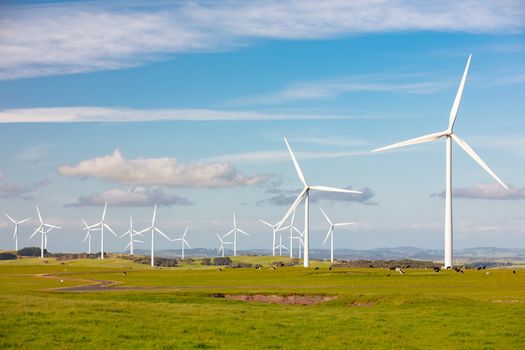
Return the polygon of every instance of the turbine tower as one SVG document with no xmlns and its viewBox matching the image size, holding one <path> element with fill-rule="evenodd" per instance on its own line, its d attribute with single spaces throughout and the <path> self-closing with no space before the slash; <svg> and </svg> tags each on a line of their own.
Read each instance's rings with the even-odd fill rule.
<svg viewBox="0 0 525 350">
<path fill-rule="evenodd" d="M 427 142 L 434 141 L 445 136 L 446 144 L 446 171 L 445 176 L 446 180 L 445 217 L 445 251 L 444 262 L 445 268 L 453 267 L 453 231 L 452 208 L 452 140 L 499 183 L 506 189 L 508 188 L 467 143 L 457 136 L 453 130 L 457 116 L 471 59 L 471 55 L 469 55 L 465 69 L 454 101 L 450 112 L 448 128 L 446 130 L 411 139 L 373 150 L 372 152 L 382 151 Z"/>
<path fill-rule="evenodd" d="M 247 236 L 249 236 L 249 234 L 241 229 L 237 227 L 236 218 L 235 212 L 233 215 L 233 220 L 234 226 L 232 230 L 222 236 L 222 238 L 224 238 L 233 233 L 233 247 L 234 255 L 232 256 L 237 256 L 237 232 L 239 232 Z"/>
<path fill-rule="evenodd" d="M 107 203 L 106 201 L 104 208 L 101 220 L 99 223 L 89 226 L 92 229 L 97 229 L 101 231 L 101 259 L 104 259 L 104 228 L 107 228 L 114 236 L 118 238 L 118 236 L 111 228 L 106 222 L 105 219 L 107 207 Z"/>
<path fill-rule="evenodd" d="M 359 191 L 322 186 L 310 186 L 307 182 L 286 138 L 284 138 L 287 147 L 295 167 L 298 176 L 304 187 L 301 192 L 280 222 L 278 227 L 281 227 L 284 222 L 296 209 L 300 203 L 304 200 L 305 215 L 304 216 L 305 223 L 304 224 L 304 267 L 309 267 L 309 195 L 311 190 L 325 192 L 335 192 L 357 194 L 363 193 Z"/>
<path fill-rule="evenodd" d="M 143 237 L 143 234 L 138 232 L 134 229 L 133 224 L 132 216 L 130 214 L 130 225 L 128 231 L 127 231 L 119 237 L 122 238 L 128 235 L 130 240 L 128 244 L 126 245 L 125 249 L 130 249 L 130 255 L 134 255 L 134 243 L 142 243 L 144 242 L 136 239 L 135 240 L 135 236 L 139 236 Z"/>
<path fill-rule="evenodd" d="M 157 207 L 155 203 L 155 205 L 152 220 L 152 225 L 148 227 L 143 230 L 138 232 L 137 234 L 141 234 L 149 230 L 151 231 L 151 267 L 154 267 L 154 233 L 156 232 L 160 234 L 170 241 L 174 241 L 160 230 L 160 229 L 155 226 L 156 215 L 156 211 Z"/>
<path fill-rule="evenodd" d="M 185 255 L 185 246 L 186 246 L 191 249 L 191 247 L 185 238 L 188 232 L 188 227 L 186 227 L 186 228 L 182 236 L 182 237 L 174 239 L 172 240 L 175 241 L 181 241 L 181 259 L 184 259 Z"/>
<path fill-rule="evenodd" d="M 13 236 L 13 240 L 15 241 L 15 251 L 18 252 L 18 239 L 19 225 L 26 222 L 30 220 L 30 218 L 27 218 L 23 220 L 19 221 L 14 220 L 13 218 L 6 213 L 5 212 L 5 216 L 15 225 Z"/>
<path fill-rule="evenodd" d="M 339 227 L 352 225 L 355 223 L 336 223 L 334 224 L 329 218 L 325 212 L 320 208 L 321 211 L 324 216 L 330 225 L 330 227 L 323 243 L 323 245 L 325 244 L 329 237 L 330 237 L 331 255 L 331 263 L 335 262 L 334 261 L 334 231 L 335 227 Z"/>
<path fill-rule="evenodd" d="M 44 256 L 44 251 L 47 247 L 47 233 L 51 231 L 53 229 L 58 229 L 62 228 L 54 225 L 44 223 L 40 212 L 38 206 L 36 206 L 36 208 L 38 216 L 40 223 L 38 227 L 36 228 L 34 232 L 29 238 L 30 239 L 36 235 L 38 233 L 42 234 L 41 235 L 41 257 L 43 260 Z"/>
</svg>

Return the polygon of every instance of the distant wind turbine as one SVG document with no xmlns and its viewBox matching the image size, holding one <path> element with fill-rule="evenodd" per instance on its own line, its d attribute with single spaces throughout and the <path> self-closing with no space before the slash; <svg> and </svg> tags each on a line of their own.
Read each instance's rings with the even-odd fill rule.
<svg viewBox="0 0 525 350">
<path fill-rule="evenodd" d="M 83 230 L 88 232 L 86 234 L 86 235 L 84 239 L 84 242 L 88 241 L 88 254 L 91 254 L 91 232 L 97 230 L 101 230 L 92 228 L 88 225 L 84 219 L 82 219 L 84 226 Z"/>
<path fill-rule="evenodd" d="M 469 55 L 467 62 L 449 117 L 449 121 L 448 128 L 443 131 L 426 135 L 373 150 L 372 152 L 376 152 L 422 143 L 433 141 L 443 137 L 446 137 L 446 187 L 445 210 L 445 249 L 444 264 L 447 269 L 453 266 L 453 231 L 452 208 L 452 140 L 458 145 L 498 182 L 506 189 L 507 187 L 466 142 L 459 138 L 453 131 L 454 126 L 457 116 L 471 60 L 471 55 Z"/>
<path fill-rule="evenodd" d="M 275 256 L 275 250 L 280 247 L 276 245 L 276 233 L 280 231 L 286 230 L 289 227 L 283 227 L 279 229 L 277 229 L 279 223 L 275 224 L 271 224 L 268 222 L 261 219 L 259 219 L 260 222 L 269 227 L 272 229 L 272 256 Z M 281 242 L 279 245 L 282 246 Z M 286 246 L 285 249 L 287 249 Z"/>
<path fill-rule="evenodd" d="M 156 214 L 157 207 L 155 203 L 151 226 L 148 227 L 143 230 L 139 231 L 138 234 L 141 234 L 147 231 L 151 231 L 151 267 L 154 267 L 154 236 L 155 232 L 159 233 L 160 234 L 168 240 L 171 241 L 173 240 L 165 234 L 158 228 L 155 226 Z"/>
<path fill-rule="evenodd" d="M 237 256 L 237 233 L 239 232 L 247 236 L 249 236 L 249 234 L 241 229 L 237 227 L 236 218 L 235 212 L 233 215 L 233 222 L 234 226 L 232 230 L 222 236 L 223 239 L 233 233 L 233 256 Z"/>
<path fill-rule="evenodd" d="M 304 187 L 301 192 L 280 222 L 278 227 L 281 227 L 284 222 L 296 209 L 300 203 L 304 200 L 305 213 L 304 236 L 304 267 L 309 267 L 309 195 L 311 190 L 326 192 L 335 192 L 355 194 L 361 194 L 362 192 L 358 191 L 322 186 L 310 186 L 307 182 L 286 138 L 285 137 L 285 142 L 295 167 L 298 176 Z"/>
<path fill-rule="evenodd" d="M 185 246 L 186 246 L 191 249 L 191 247 L 187 241 L 185 239 L 188 232 L 188 227 L 186 227 L 186 228 L 182 236 L 182 237 L 174 239 L 172 240 L 175 241 L 181 241 L 181 259 L 184 259 L 185 255 Z"/>
<path fill-rule="evenodd" d="M 60 229 L 61 227 L 49 224 L 44 223 L 40 212 L 38 206 L 36 206 L 36 208 L 38 216 L 40 223 L 38 227 L 36 228 L 34 232 L 29 238 L 30 239 L 36 235 L 38 233 L 40 233 L 41 237 L 41 258 L 44 258 L 44 251 L 47 247 L 47 233 L 51 231 L 53 229 Z"/>
<path fill-rule="evenodd" d="M 13 236 L 13 240 L 15 241 L 15 251 L 18 252 L 18 239 L 19 225 L 28 221 L 32 219 L 28 218 L 24 219 L 23 220 L 19 221 L 14 220 L 13 218 L 6 213 L 5 212 L 5 216 L 15 225 Z"/>
<path fill-rule="evenodd" d="M 104 259 L 104 228 L 107 228 L 114 236 L 118 238 L 118 236 L 111 228 L 106 222 L 105 219 L 107 208 L 107 203 L 106 201 L 104 208 L 101 220 L 99 223 L 89 226 L 92 229 L 97 229 L 101 231 L 101 259 Z"/>
<path fill-rule="evenodd" d="M 330 225 L 330 227 L 328 231 L 324 241 L 323 244 L 324 245 L 330 236 L 330 239 L 331 260 L 332 264 L 334 261 L 334 231 L 335 227 L 339 227 L 352 225 L 355 223 L 336 223 L 334 224 L 323 210 L 324 209 L 320 209 L 325 218 L 328 222 Z"/>
<path fill-rule="evenodd" d="M 142 241 L 135 239 L 136 236 L 140 236 L 143 237 L 143 234 L 138 232 L 134 229 L 133 224 L 132 216 L 130 214 L 130 225 L 128 231 L 127 231 L 119 237 L 122 238 L 126 236 L 129 236 L 129 243 L 126 245 L 125 249 L 130 249 L 130 255 L 134 255 L 134 243 L 143 243 L 143 241 Z"/>
<path fill-rule="evenodd" d="M 223 240 L 223 236 L 222 238 L 217 232 L 216 234 L 220 242 L 220 246 L 217 252 L 217 255 L 222 254 L 222 257 L 225 257 L 225 245 L 228 244 L 233 244 L 233 242 L 227 242 Z"/>
</svg>

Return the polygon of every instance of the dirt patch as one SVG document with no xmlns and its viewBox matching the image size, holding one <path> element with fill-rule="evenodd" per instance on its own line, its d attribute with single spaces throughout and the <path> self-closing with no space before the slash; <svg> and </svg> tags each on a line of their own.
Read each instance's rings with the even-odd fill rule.
<svg viewBox="0 0 525 350">
<path fill-rule="evenodd" d="M 222 298 L 230 300 L 242 301 L 249 302 L 256 302 L 276 304 L 295 305 L 309 305 L 316 304 L 333 300 L 337 298 L 336 296 L 308 295 L 288 295 L 284 296 L 280 295 L 262 295 L 258 294 L 250 295 L 237 295 L 219 294 L 215 294 L 211 297 L 218 298 Z"/>
<path fill-rule="evenodd" d="M 349 305 L 351 307 L 370 307 L 376 304 L 373 302 L 354 302 Z"/>
</svg>

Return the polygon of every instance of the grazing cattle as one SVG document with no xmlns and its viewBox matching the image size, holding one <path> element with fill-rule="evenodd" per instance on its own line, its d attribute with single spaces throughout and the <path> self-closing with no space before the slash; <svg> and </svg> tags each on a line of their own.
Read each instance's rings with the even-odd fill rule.
<svg viewBox="0 0 525 350">
<path fill-rule="evenodd" d="M 489 275 L 491 273 L 488 271 L 487 270 L 486 275 Z"/>
<path fill-rule="evenodd" d="M 395 268 L 397 267 L 393 267 L 389 266 L 388 269 L 392 271 L 397 269 Z"/>
<path fill-rule="evenodd" d="M 516 271 L 514 269 L 513 272 L 514 276 L 516 273 Z"/>
<path fill-rule="evenodd" d="M 255 267 L 256 270 L 259 270 L 263 267 L 259 264 L 256 264 Z"/>
<path fill-rule="evenodd" d="M 330 265 L 329 270 L 332 270 L 332 267 Z"/>
<path fill-rule="evenodd" d="M 369 264 L 369 268 L 374 268 L 374 265 L 373 264 Z"/>
<path fill-rule="evenodd" d="M 399 272 L 401 274 L 405 274 L 405 273 L 401 268 L 397 267 L 396 269 L 395 267 L 396 272 Z"/>
<path fill-rule="evenodd" d="M 485 270 L 486 268 L 486 266 L 482 266 L 482 269 Z"/>
<path fill-rule="evenodd" d="M 438 272 L 436 273 L 440 272 L 441 268 L 440 270 L 440 267 L 435 267 L 433 268 L 434 272 Z"/>
<path fill-rule="evenodd" d="M 392 274 L 387 274 L 387 277 L 390 277 L 391 275 Z"/>
<path fill-rule="evenodd" d="M 222 268 L 219 267 L 217 270 L 218 272 L 222 272 Z"/>
<path fill-rule="evenodd" d="M 319 267 L 315 267 L 315 270 L 319 270 Z"/>
<path fill-rule="evenodd" d="M 275 270 L 275 266 L 270 266 L 271 271 L 272 270 Z"/>
<path fill-rule="evenodd" d="M 126 276 L 127 276 L 127 275 L 126 271 L 123 271 L 123 275 Z"/>
<path fill-rule="evenodd" d="M 478 271 L 482 269 L 479 265 L 477 268 L 477 272 Z"/>
</svg>

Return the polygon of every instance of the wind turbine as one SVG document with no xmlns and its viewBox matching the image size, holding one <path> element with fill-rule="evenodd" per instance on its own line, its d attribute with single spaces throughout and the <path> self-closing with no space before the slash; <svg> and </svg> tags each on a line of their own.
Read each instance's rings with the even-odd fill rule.
<svg viewBox="0 0 525 350">
<path fill-rule="evenodd" d="M 155 203 L 155 205 L 152 220 L 152 225 L 148 227 L 143 230 L 138 232 L 138 234 L 141 234 L 149 230 L 151 231 L 151 267 L 154 267 L 154 233 L 156 232 L 160 234 L 170 241 L 174 241 L 160 230 L 160 229 L 155 226 L 156 212 L 157 207 Z"/>
<path fill-rule="evenodd" d="M 182 236 L 182 237 L 174 239 L 172 240 L 175 241 L 181 241 L 181 259 L 184 259 L 185 245 L 187 245 L 191 250 L 191 247 L 185 238 L 188 232 L 188 227 L 186 227 L 186 228 Z"/>
<path fill-rule="evenodd" d="M 276 246 L 276 233 L 280 231 L 286 230 L 289 227 L 285 227 L 278 229 L 278 227 L 279 223 L 274 224 L 270 224 L 270 223 L 261 219 L 259 219 L 260 222 L 269 227 L 272 228 L 272 256 L 275 256 L 275 249 L 280 247 L 278 246 Z M 285 249 L 287 249 L 286 246 Z M 280 244 L 281 246 L 281 241 Z"/>
<path fill-rule="evenodd" d="M 92 229 L 97 229 L 101 231 L 101 259 L 104 259 L 104 228 L 107 228 L 114 236 L 118 238 L 118 236 L 105 221 L 106 212 L 107 208 L 107 203 L 106 201 L 104 208 L 101 220 L 99 223 L 89 226 Z"/>
<path fill-rule="evenodd" d="M 136 231 L 133 227 L 133 222 L 131 214 L 130 217 L 130 225 L 128 231 L 127 231 L 119 237 L 122 238 L 127 235 L 129 235 L 129 239 L 130 239 L 129 243 L 126 245 L 125 249 L 130 249 L 130 255 L 134 255 L 134 243 L 143 243 L 143 241 L 138 240 L 133 237 L 138 236 L 144 237 L 143 236 L 143 234 Z"/>
<path fill-rule="evenodd" d="M 232 230 L 222 236 L 222 238 L 224 238 L 233 233 L 234 241 L 233 239 L 233 243 L 234 249 L 233 247 L 234 252 L 234 256 L 238 255 L 237 254 L 237 232 L 239 232 L 247 236 L 249 236 L 249 234 L 241 229 L 237 227 L 236 218 L 235 212 L 233 215 L 233 220 L 234 226 Z"/>
<path fill-rule="evenodd" d="M 334 261 L 334 231 L 335 227 L 339 227 L 352 225 L 355 223 L 336 223 L 334 224 L 329 218 L 325 212 L 320 208 L 321 211 L 324 216 L 330 225 L 330 227 L 323 243 L 323 245 L 325 244 L 329 237 L 330 237 L 331 254 L 331 263 L 335 262 Z"/>
<path fill-rule="evenodd" d="M 286 228 L 281 228 L 279 231 L 279 244 L 276 248 L 280 249 L 279 250 L 279 256 L 282 256 L 282 249 L 288 250 L 289 252 L 289 249 L 282 244 L 282 231 L 288 229 Z"/>
<path fill-rule="evenodd" d="M 38 206 L 36 206 L 36 208 L 40 224 L 35 230 L 34 233 L 28 238 L 30 239 L 36 235 L 38 233 L 42 234 L 41 235 L 41 258 L 45 257 L 44 256 L 44 251 L 47 247 L 47 233 L 51 231 L 53 229 L 58 229 L 62 228 L 54 225 L 44 223 L 40 212 Z"/>
<path fill-rule="evenodd" d="M 457 136 L 453 131 L 458 112 L 471 59 L 471 55 L 469 55 L 465 69 L 454 101 L 450 112 L 448 128 L 443 131 L 426 135 L 373 150 L 372 152 L 376 152 L 422 143 L 433 141 L 443 137 L 446 137 L 446 182 L 445 215 L 445 249 L 444 264 L 446 268 L 452 267 L 453 259 L 453 236 L 452 205 L 452 140 L 458 145 L 500 184 L 506 189 L 508 188 L 467 143 Z"/>
<path fill-rule="evenodd" d="M 222 238 L 217 232 L 216 234 L 220 242 L 221 243 L 217 253 L 218 256 L 222 251 L 222 257 L 226 256 L 225 255 L 225 245 L 228 244 L 233 244 L 233 242 L 227 242 L 223 240 L 223 236 Z"/>
<path fill-rule="evenodd" d="M 91 254 L 91 232 L 97 230 L 101 230 L 99 229 L 95 229 L 89 226 L 83 218 L 82 220 L 82 221 L 84 225 L 83 231 L 87 231 L 86 235 L 84 239 L 84 242 L 88 241 L 88 254 Z"/>
<path fill-rule="evenodd" d="M 6 213 L 5 214 L 5 215 L 9 220 L 15 224 L 14 232 L 13 235 L 13 239 L 15 242 L 15 251 L 18 252 L 18 235 L 19 225 L 26 222 L 30 220 L 30 218 L 27 218 L 23 220 L 19 221 L 17 221 L 15 220 Z"/>
<path fill-rule="evenodd" d="M 311 190 L 326 192 L 335 192 L 357 194 L 363 193 L 359 191 L 322 186 L 309 186 L 299 165 L 290 147 L 286 138 L 284 138 L 287 147 L 295 167 L 298 176 L 304 187 L 303 189 L 281 221 L 280 220 L 279 227 L 280 227 L 286 219 L 290 216 L 293 211 L 295 211 L 299 204 L 304 200 L 305 213 L 304 217 L 305 221 L 304 228 L 304 267 L 309 267 L 309 195 Z"/>
</svg>

